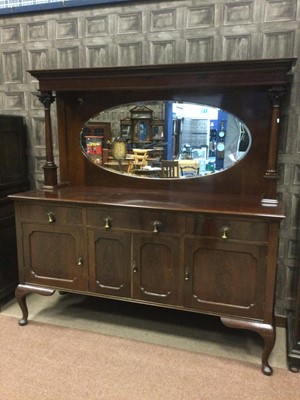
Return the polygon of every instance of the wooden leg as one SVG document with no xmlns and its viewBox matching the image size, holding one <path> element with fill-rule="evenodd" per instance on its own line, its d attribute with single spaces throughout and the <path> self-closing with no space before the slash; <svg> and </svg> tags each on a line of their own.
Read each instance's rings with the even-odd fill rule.
<svg viewBox="0 0 300 400">
<path fill-rule="evenodd" d="M 253 331 L 259 334 L 263 338 L 264 342 L 264 346 L 262 356 L 262 368 L 261 366 L 262 372 L 266 375 L 272 375 L 273 371 L 272 367 L 269 364 L 268 360 L 272 350 L 275 344 L 276 335 L 275 330 L 273 325 L 260 322 L 242 320 L 238 320 L 233 318 L 221 317 L 221 320 L 224 325 L 228 327 L 241 329 L 245 329 Z"/>
<path fill-rule="evenodd" d="M 298 365 L 289 365 L 289 370 L 294 373 L 299 373 L 300 371 L 300 366 Z"/>
<path fill-rule="evenodd" d="M 19 320 L 19 325 L 23 326 L 27 324 L 28 322 L 28 309 L 26 301 L 26 296 L 30 293 L 36 293 L 41 295 L 50 296 L 54 294 L 55 290 L 47 289 L 48 288 L 37 287 L 29 285 L 25 285 L 19 284 L 16 289 L 15 292 L 16 299 L 22 311 L 22 319 Z"/>
</svg>

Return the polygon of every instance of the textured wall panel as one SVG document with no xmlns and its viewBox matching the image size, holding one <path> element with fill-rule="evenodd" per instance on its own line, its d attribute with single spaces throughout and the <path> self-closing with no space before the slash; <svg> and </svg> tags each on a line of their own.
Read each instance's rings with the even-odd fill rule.
<svg viewBox="0 0 300 400">
<path fill-rule="evenodd" d="M 231 37 L 224 37 L 225 60 L 235 60 L 250 59 L 251 57 L 251 36 L 233 36 Z"/>
<path fill-rule="evenodd" d="M 78 30 L 77 19 L 74 19 L 70 20 L 57 21 L 56 32 L 56 38 L 59 39 L 64 39 L 77 38 L 78 36 Z"/>
<path fill-rule="evenodd" d="M 293 185 L 300 185 L 300 165 L 298 164 L 297 164 L 292 167 L 294 167 L 293 170 L 294 170 L 293 177 Z"/>
<path fill-rule="evenodd" d="M 176 28 L 176 11 L 174 8 L 173 10 L 157 11 L 151 13 L 151 18 L 150 31 L 153 32 L 158 31 L 175 30 Z"/>
<path fill-rule="evenodd" d="M 248 24 L 253 22 L 253 1 L 248 1 L 250 2 L 242 2 L 234 4 L 231 4 L 225 5 L 224 21 L 224 25 Z"/>
<path fill-rule="evenodd" d="M 12 110 L 23 110 L 25 107 L 25 100 L 24 93 L 22 92 L 20 93 L 7 93 L 5 96 L 5 103 L 4 107 L 7 109 Z"/>
<path fill-rule="evenodd" d="M 79 66 L 79 51 L 78 47 L 65 47 L 61 48 L 57 48 L 57 67 L 60 68 L 78 68 Z"/>
<path fill-rule="evenodd" d="M 40 147 L 45 148 L 45 135 L 44 122 L 43 118 L 39 117 L 34 117 L 32 120 L 33 126 L 34 140 L 34 144 L 36 147 Z"/>
<path fill-rule="evenodd" d="M 37 22 L 35 23 L 29 23 L 27 26 L 27 39 L 29 42 L 32 41 L 41 41 L 49 39 L 48 27 L 48 23 L 46 22 Z"/>
<path fill-rule="evenodd" d="M 86 50 L 87 54 L 87 66 L 90 67 L 105 67 L 109 66 L 109 48 L 106 44 L 102 46 L 87 46 Z"/>
<path fill-rule="evenodd" d="M 96 37 L 100 36 L 107 35 L 109 34 L 108 29 L 108 17 L 106 16 L 99 16 L 97 17 L 92 17 L 86 18 L 85 25 L 85 26 L 86 37 L 91 37 L 96 36 Z"/>
<path fill-rule="evenodd" d="M 159 41 L 155 42 L 151 42 L 151 50 L 150 52 L 151 56 L 151 64 L 163 64 L 174 63 L 175 57 L 175 42 L 173 41 Z"/>
<path fill-rule="evenodd" d="M 186 28 L 203 28 L 212 27 L 214 26 L 215 16 L 215 8 L 214 4 L 209 6 L 202 6 L 195 8 L 188 8 L 187 13 L 186 24 Z"/>
<path fill-rule="evenodd" d="M 192 39 L 188 39 L 186 43 L 186 61 L 189 62 L 208 62 L 213 60 L 213 37 L 207 37 L 209 38 Z"/>
<path fill-rule="evenodd" d="M 135 14 L 119 15 L 118 18 L 118 26 L 117 30 L 118 34 L 128 34 L 141 33 L 142 31 L 142 13 L 133 13 Z"/>
<path fill-rule="evenodd" d="M 38 50 L 28 50 L 28 66 L 30 70 L 37 69 L 49 69 L 50 67 L 50 60 L 49 53 L 48 49 L 42 49 Z"/>
<path fill-rule="evenodd" d="M 22 83 L 23 81 L 23 73 L 22 52 L 20 51 L 4 51 L 2 54 L 3 76 L 3 82 L 6 83 Z"/>
<path fill-rule="evenodd" d="M 142 63 L 142 43 L 138 42 L 140 43 L 129 43 L 119 44 L 118 47 L 118 65 L 129 65 L 127 66 L 134 65 L 141 65 Z"/>
<path fill-rule="evenodd" d="M 11 43 L 11 44 L 21 42 L 21 33 L 20 24 L 15 24 L 17 25 L 5 26 L 7 27 L 2 27 L 1 32 L 1 42 L 2 44 L 6 44 Z"/>
<path fill-rule="evenodd" d="M 277 32 L 265 33 L 264 37 L 263 50 L 263 58 L 281 58 L 290 57 L 293 55 L 294 43 L 294 31 L 289 31 L 285 32 Z"/>
<path fill-rule="evenodd" d="M 294 20 L 296 17 L 296 1 L 294 0 L 284 0 L 286 1 L 278 0 L 268 0 L 266 3 L 264 20 L 268 22 L 271 21 L 283 21 Z"/>
<path fill-rule="evenodd" d="M 299 222 L 300 216 L 299 211 L 300 213 L 300 195 L 298 194 L 292 194 L 291 207 L 291 217 L 290 224 L 289 228 L 296 231 L 299 226 Z M 297 257 L 296 253 L 294 257 Z"/>
</svg>

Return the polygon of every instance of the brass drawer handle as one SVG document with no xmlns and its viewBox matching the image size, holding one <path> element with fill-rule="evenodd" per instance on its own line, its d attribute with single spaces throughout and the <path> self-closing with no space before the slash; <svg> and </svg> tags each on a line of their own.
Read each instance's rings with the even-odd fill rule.
<svg viewBox="0 0 300 400">
<path fill-rule="evenodd" d="M 47 213 L 48 219 L 48 223 L 55 223 L 56 220 L 55 215 L 53 212 L 49 212 Z"/>
<path fill-rule="evenodd" d="M 153 233 L 159 233 L 159 229 L 162 224 L 163 223 L 157 220 L 156 220 L 151 223 L 153 227 Z"/>
<path fill-rule="evenodd" d="M 79 256 L 77 264 L 78 266 L 82 266 L 83 264 L 83 259 L 84 258 L 80 257 Z"/>
<path fill-rule="evenodd" d="M 222 226 L 220 230 L 221 230 L 222 236 L 220 237 L 224 240 L 227 240 L 228 238 L 228 233 L 230 229 L 228 226 Z"/>
<path fill-rule="evenodd" d="M 105 223 L 104 228 L 107 230 L 111 228 L 111 224 L 112 218 L 110 217 L 106 217 L 105 219 L 104 217 L 104 221 Z"/>
</svg>

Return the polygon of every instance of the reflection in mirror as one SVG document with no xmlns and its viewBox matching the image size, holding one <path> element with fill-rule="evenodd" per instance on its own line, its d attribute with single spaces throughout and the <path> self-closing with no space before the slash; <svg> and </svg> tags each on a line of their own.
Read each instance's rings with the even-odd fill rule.
<svg viewBox="0 0 300 400">
<path fill-rule="evenodd" d="M 251 135 L 245 124 L 235 116 L 221 109 L 209 106 L 192 103 L 181 103 L 169 101 L 154 101 L 135 104 L 126 104 L 103 111 L 87 122 L 82 129 L 80 136 L 80 142 L 84 155 L 92 162 L 98 166 L 111 169 L 116 172 L 133 176 L 152 178 L 188 178 L 201 177 L 222 171 L 231 167 L 246 155 L 251 145 Z"/>
</svg>

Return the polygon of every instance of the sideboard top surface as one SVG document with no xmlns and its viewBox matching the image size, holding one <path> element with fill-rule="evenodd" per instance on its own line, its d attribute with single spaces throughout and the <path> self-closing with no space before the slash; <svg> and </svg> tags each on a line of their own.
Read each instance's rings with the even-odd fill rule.
<svg viewBox="0 0 300 400">
<path fill-rule="evenodd" d="M 251 196 L 207 194 L 200 195 L 196 194 L 168 191 L 135 190 L 123 188 L 95 187 L 88 187 L 70 186 L 64 188 L 51 191 L 43 190 L 33 190 L 11 195 L 14 200 L 48 202 L 78 205 L 111 206 L 138 208 L 154 210 L 221 214 L 224 215 L 233 215 L 282 219 L 284 218 L 284 212 L 281 204 L 275 207 L 270 207 L 262 206 L 259 197 L 255 196 Z"/>
</svg>

